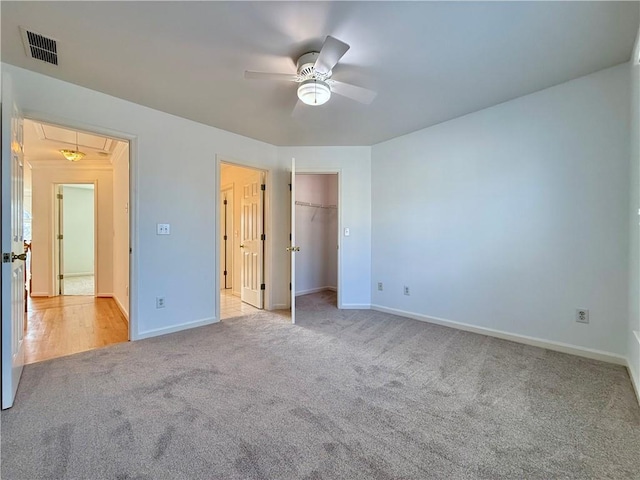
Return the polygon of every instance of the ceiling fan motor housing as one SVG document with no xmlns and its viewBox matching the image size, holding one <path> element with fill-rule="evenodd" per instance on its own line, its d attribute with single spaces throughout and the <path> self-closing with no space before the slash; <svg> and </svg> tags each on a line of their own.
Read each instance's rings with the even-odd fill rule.
<svg viewBox="0 0 640 480">
<path fill-rule="evenodd" d="M 303 55 L 298 59 L 297 64 L 297 72 L 301 80 L 313 79 L 324 80 L 329 79 L 332 73 L 331 71 L 325 74 L 321 74 L 314 69 L 314 66 L 319 55 L 319 52 L 310 52 Z"/>
</svg>

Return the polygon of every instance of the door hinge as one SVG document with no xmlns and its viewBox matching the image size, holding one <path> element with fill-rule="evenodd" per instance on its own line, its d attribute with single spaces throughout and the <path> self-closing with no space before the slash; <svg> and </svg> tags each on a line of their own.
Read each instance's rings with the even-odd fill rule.
<svg viewBox="0 0 640 480">
<path fill-rule="evenodd" d="M 64 275 L 63 274 L 59 274 L 58 277 L 61 281 L 62 280 L 64 279 Z"/>
<path fill-rule="evenodd" d="M 290 242 L 292 239 L 292 235 L 290 232 L 289 237 Z"/>
<path fill-rule="evenodd" d="M 3 263 L 11 263 L 11 253 L 3 253 L 2 258 Z"/>
<path fill-rule="evenodd" d="M 223 204 L 226 205 L 227 205 L 228 202 L 227 199 L 224 199 Z"/>
<path fill-rule="evenodd" d="M 132 251 L 132 248 L 129 248 L 129 252 L 131 255 Z"/>
<path fill-rule="evenodd" d="M 266 190 L 266 184 L 261 184 L 261 190 L 264 191 Z"/>
<path fill-rule="evenodd" d="M 266 288 L 266 286 L 263 282 L 260 287 L 261 290 L 265 290 Z"/>
<path fill-rule="evenodd" d="M 63 239 L 63 235 L 61 234 L 60 233 L 57 237 L 58 240 L 62 240 Z"/>
<path fill-rule="evenodd" d="M 61 199 L 59 200 L 63 199 L 63 195 L 61 194 L 57 194 L 57 199 Z"/>
<path fill-rule="evenodd" d="M 228 238 L 227 235 L 224 235 L 223 238 L 225 241 L 229 239 Z"/>
<path fill-rule="evenodd" d="M 292 290 L 292 283 L 289 283 L 289 290 Z"/>
<path fill-rule="evenodd" d="M 266 240 L 266 236 L 265 234 L 261 234 L 261 240 L 264 241 Z"/>
<path fill-rule="evenodd" d="M 226 269 L 223 273 L 224 276 L 227 276 L 227 272 Z"/>
</svg>

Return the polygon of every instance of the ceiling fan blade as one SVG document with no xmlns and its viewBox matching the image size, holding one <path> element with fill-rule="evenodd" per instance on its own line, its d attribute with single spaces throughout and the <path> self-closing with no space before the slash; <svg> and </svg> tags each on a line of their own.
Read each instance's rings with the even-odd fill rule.
<svg viewBox="0 0 640 480">
<path fill-rule="evenodd" d="M 330 72 L 338 62 L 349 49 L 349 45 L 331 36 L 327 36 L 316 61 L 314 67 L 316 71 L 322 74 L 326 74 Z"/>
<path fill-rule="evenodd" d="M 265 72 L 245 71 L 244 76 L 245 79 L 271 80 L 277 80 L 297 82 L 298 76 L 295 74 L 275 73 Z"/>
<path fill-rule="evenodd" d="M 369 104 L 373 101 L 377 94 L 377 92 L 350 84 L 331 79 L 328 83 L 329 83 L 332 92 L 346 97 L 364 104 Z"/>
</svg>

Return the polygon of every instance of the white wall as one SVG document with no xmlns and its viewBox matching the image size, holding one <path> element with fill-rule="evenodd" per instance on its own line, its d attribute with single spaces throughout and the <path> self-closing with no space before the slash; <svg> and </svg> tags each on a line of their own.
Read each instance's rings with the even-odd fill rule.
<svg viewBox="0 0 640 480">
<path fill-rule="evenodd" d="M 55 184 L 88 183 L 95 183 L 95 192 L 98 213 L 97 238 L 97 256 L 95 260 L 96 280 L 96 296 L 111 296 L 113 292 L 113 184 L 111 167 L 100 169 L 92 167 L 85 167 L 80 163 L 61 168 L 46 166 L 33 167 L 32 176 L 32 296 L 51 296 L 56 294 L 54 276 L 54 206 Z"/>
<path fill-rule="evenodd" d="M 318 291 L 337 288 L 337 262 L 338 246 L 337 228 L 338 212 L 337 208 L 323 208 L 297 204 L 296 208 L 296 246 L 300 247 L 300 252 L 296 253 L 296 296 Z M 296 201 L 317 205 L 336 206 L 338 202 L 337 174 L 296 174 Z"/>
<path fill-rule="evenodd" d="M 94 258 L 95 254 L 94 231 L 94 190 L 92 184 L 90 189 L 69 185 L 62 185 L 63 202 L 62 229 L 64 237 L 62 244 L 63 248 L 63 268 L 62 273 L 66 276 L 93 275 L 95 265 Z"/>
<path fill-rule="evenodd" d="M 24 174 L 23 180 L 24 182 L 24 209 L 26 216 L 31 217 L 32 213 L 32 170 L 31 165 L 27 162 L 25 162 L 23 170 Z M 31 221 L 25 223 L 25 229 L 24 233 L 25 237 L 25 240 L 31 240 Z"/>
<path fill-rule="evenodd" d="M 269 250 L 273 279 L 267 281 L 267 302 L 276 305 L 286 300 L 288 293 L 285 246 L 289 243 L 286 230 L 287 212 L 283 211 L 288 195 L 286 168 L 278 166 L 277 147 L 168 114 L 6 64 L 2 64 L 3 71 L 12 76 L 17 100 L 28 116 L 72 127 L 78 127 L 132 140 L 132 179 L 134 196 L 137 200 L 133 212 L 137 225 L 133 235 L 135 278 L 131 285 L 132 339 L 165 333 L 215 321 L 217 296 L 212 294 L 218 286 L 218 266 L 216 262 L 216 234 L 218 230 L 218 185 L 216 157 L 239 161 L 268 170 L 274 190 L 267 193 L 274 215 L 268 229 L 272 234 L 273 247 Z M 156 236 L 156 223 L 171 223 L 171 236 Z M 165 296 L 167 306 L 163 309 L 155 309 L 155 296 Z"/>
<path fill-rule="evenodd" d="M 372 147 L 373 248 L 372 253 L 372 303 L 381 307 L 606 352 L 622 360 L 626 352 L 628 272 L 629 150 L 629 74 L 627 64 L 605 70 Z M 590 309 L 590 325 L 574 322 L 575 308 Z M 411 296 L 403 296 L 403 285 L 410 286 Z M 384 283 L 384 292 L 374 287 L 379 281 Z"/>
<path fill-rule="evenodd" d="M 629 244 L 629 324 L 626 332 L 628 353 L 629 369 L 636 388 L 636 392 L 640 401 L 640 76 L 640 31 L 639 31 L 634 55 L 629 65 L 631 84 L 631 97 L 630 108 L 631 112 L 630 145 L 630 206 L 629 227 L 630 231 Z"/>
<path fill-rule="evenodd" d="M 317 172 L 339 172 L 339 210 L 342 216 L 339 228 L 342 232 L 345 227 L 350 228 L 350 237 L 340 236 L 340 248 L 339 253 L 342 285 L 340 300 L 343 308 L 369 308 L 371 301 L 370 281 L 371 276 L 371 147 L 280 147 L 277 151 L 283 165 L 290 164 L 292 157 L 296 159 L 296 170 L 302 173 Z"/>
<path fill-rule="evenodd" d="M 129 304 L 128 290 L 129 286 L 129 151 L 128 144 L 120 141 L 113 153 L 112 161 L 113 171 L 113 275 L 114 279 L 113 292 L 113 297 L 124 315 L 128 320 Z"/>
</svg>

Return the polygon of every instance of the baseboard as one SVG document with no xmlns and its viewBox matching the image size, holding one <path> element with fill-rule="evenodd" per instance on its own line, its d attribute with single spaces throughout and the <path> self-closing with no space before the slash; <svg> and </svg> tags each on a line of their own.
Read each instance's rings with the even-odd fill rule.
<svg viewBox="0 0 640 480">
<path fill-rule="evenodd" d="M 640 405 L 640 371 L 636 370 L 631 361 L 628 358 L 627 363 L 627 367 L 631 381 L 635 391 L 638 402 Z M 640 348 L 640 331 L 632 331 L 639 345 L 638 348 Z"/>
<path fill-rule="evenodd" d="M 51 295 L 47 292 L 32 292 L 31 294 L 30 292 L 30 297 L 50 297 Z"/>
<path fill-rule="evenodd" d="M 299 296 L 326 291 L 337 291 L 337 287 L 327 286 L 322 286 L 324 287 L 319 287 L 300 291 L 296 291 L 296 297 Z"/>
<path fill-rule="evenodd" d="M 127 322 L 129 322 L 129 316 L 127 311 L 120 301 L 118 297 L 114 295 L 113 298 L 116 304 L 123 315 Z"/>
<path fill-rule="evenodd" d="M 628 364 L 627 359 L 623 356 L 608 352 L 543 339 L 486 328 L 440 318 L 414 313 L 392 308 L 385 307 L 380 305 L 372 305 L 371 309 L 417 320 L 480 334 L 546 349 L 620 365 L 627 366 Z"/>
<path fill-rule="evenodd" d="M 368 310 L 372 308 L 373 307 L 369 304 L 343 304 L 338 307 L 338 308 L 343 309 L 349 309 Z"/>
<path fill-rule="evenodd" d="M 154 337 L 177 332 L 184 330 L 190 329 L 215 323 L 218 323 L 220 320 L 214 317 L 210 317 L 205 319 L 199 320 L 175 326 L 161 328 L 147 331 L 139 333 L 134 336 L 134 340 L 141 340 Z"/>
<path fill-rule="evenodd" d="M 640 372 L 636 372 L 629 361 L 627 361 L 627 368 L 636 396 L 637 400 L 640 406 L 640 378 L 639 376 Z"/>
<path fill-rule="evenodd" d="M 94 295 L 96 296 L 94 297 L 103 298 L 112 298 L 114 297 L 112 293 L 98 293 Z"/>
<path fill-rule="evenodd" d="M 70 277 L 89 276 L 94 276 L 94 272 L 88 272 L 84 273 L 80 272 L 81 273 L 65 273 L 64 276 L 65 278 Z"/>
</svg>

